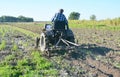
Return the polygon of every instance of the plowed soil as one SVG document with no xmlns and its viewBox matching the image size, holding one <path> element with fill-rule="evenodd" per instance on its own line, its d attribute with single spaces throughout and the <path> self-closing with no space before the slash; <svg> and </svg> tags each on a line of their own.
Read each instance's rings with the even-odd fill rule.
<svg viewBox="0 0 120 77">
<path fill-rule="evenodd" d="M 61 54 L 53 55 L 57 53 L 58 52 L 53 53 L 52 52 L 53 56 L 49 57 L 42 55 L 47 58 L 55 64 L 55 66 L 59 71 L 59 76 L 57 77 L 120 77 L 120 31 L 102 30 L 94 29 L 90 29 L 72 28 L 73 31 L 75 35 L 75 38 L 78 39 L 80 47 L 74 51 L 70 52 L 64 52 L 63 50 L 63 54 Z M 29 26 L 30 27 L 22 26 L 16 26 L 18 27 L 29 30 L 35 33 L 40 33 L 42 29 L 42 27 Z M 32 44 L 31 43 L 32 47 L 34 43 L 31 42 Z M 3 54 L 4 53 L 0 53 L 0 55 L 2 55 L 3 55 Z M 24 36 L 20 34 L 20 36 L 24 37 Z M 10 53 L 6 53 L 5 55 Z M 32 29 L 30 28 L 32 27 Z"/>
</svg>

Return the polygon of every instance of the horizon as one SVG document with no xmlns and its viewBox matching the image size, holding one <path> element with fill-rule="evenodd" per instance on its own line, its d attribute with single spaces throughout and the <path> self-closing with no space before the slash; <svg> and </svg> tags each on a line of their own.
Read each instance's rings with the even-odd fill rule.
<svg viewBox="0 0 120 77">
<path fill-rule="evenodd" d="M 67 1 L 60 0 L 54 1 L 46 0 L 42 1 L 36 0 L 32 1 L 34 0 L 17 0 L 19 1 L 14 0 L 10 1 L 8 0 L 4 0 L 0 2 L 0 17 L 4 15 L 8 16 L 12 16 L 17 17 L 21 15 L 26 17 L 30 17 L 34 19 L 34 21 L 51 21 L 51 20 L 55 13 L 57 13 L 60 8 L 63 8 L 64 9 L 64 13 L 67 19 L 68 19 L 69 14 L 72 12 L 78 12 L 82 15 L 80 15 L 80 20 L 86 19 L 84 20 L 89 20 L 89 17 L 94 14 L 95 15 L 97 20 L 111 19 L 115 18 L 120 17 L 120 9 L 119 11 L 120 4 L 119 6 L 120 1 L 118 0 L 111 1 L 99 0 L 101 1 L 95 0 L 90 1 L 88 0 L 84 1 L 80 1 L 76 0 L 72 1 L 66 0 Z"/>
</svg>

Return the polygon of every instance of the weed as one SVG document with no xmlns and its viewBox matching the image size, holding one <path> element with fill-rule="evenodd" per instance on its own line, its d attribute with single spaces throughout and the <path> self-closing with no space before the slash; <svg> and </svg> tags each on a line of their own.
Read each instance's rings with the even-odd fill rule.
<svg viewBox="0 0 120 77">
<path fill-rule="evenodd" d="M 18 49 L 17 43 L 16 45 L 14 42 L 12 49 L 10 50 L 15 51 L 19 50 Z"/>
<path fill-rule="evenodd" d="M 96 39 L 95 42 L 97 43 L 101 43 L 102 41 L 98 39 Z"/>
<path fill-rule="evenodd" d="M 3 39 L 0 45 L 0 50 L 4 50 L 6 46 L 6 41 L 4 40 Z"/>
<path fill-rule="evenodd" d="M 120 63 L 114 63 L 114 66 L 118 68 L 120 68 Z"/>
<path fill-rule="evenodd" d="M 23 46 L 26 47 L 28 46 L 28 43 L 23 43 Z"/>
</svg>

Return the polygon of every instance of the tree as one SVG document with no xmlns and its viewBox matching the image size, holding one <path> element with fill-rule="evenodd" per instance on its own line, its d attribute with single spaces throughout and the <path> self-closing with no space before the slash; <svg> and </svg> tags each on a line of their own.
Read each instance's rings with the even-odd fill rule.
<svg viewBox="0 0 120 77">
<path fill-rule="evenodd" d="M 76 12 L 71 12 L 68 19 L 71 20 L 78 20 L 80 16 L 80 13 Z"/>
<path fill-rule="evenodd" d="M 23 17 L 25 16 L 19 16 L 18 19 L 19 22 L 33 22 L 34 21 L 33 18 Z"/>
<path fill-rule="evenodd" d="M 90 20 L 96 20 L 96 16 L 95 15 L 91 15 L 90 18 Z"/>
<path fill-rule="evenodd" d="M 17 18 L 12 16 L 1 16 L 0 18 L 0 22 L 17 22 Z"/>
<path fill-rule="evenodd" d="M 0 18 L 0 22 L 33 22 L 34 21 L 33 18 L 30 18 L 22 16 L 17 17 L 9 16 L 1 16 Z"/>
<path fill-rule="evenodd" d="M 26 21 L 26 17 L 22 16 L 18 16 L 18 21 L 21 22 L 25 22 Z"/>
</svg>

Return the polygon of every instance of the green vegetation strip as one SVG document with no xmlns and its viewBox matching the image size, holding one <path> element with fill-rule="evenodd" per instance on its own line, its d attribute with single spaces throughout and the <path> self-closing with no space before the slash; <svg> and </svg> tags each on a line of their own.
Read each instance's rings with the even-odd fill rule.
<svg viewBox="0 0 120 77">
<path fill-rule="evenodd" d="M 45 77 L 52 76 L 57 76 L 58 72 L 54 67 L 52 63 L 48 60 L 42 57 L 40 53 L 37 51 L 32 51 L 30 55 L 28 56 L 24 56 L 22 59 L 18 58 L 17 52 L 15 55 L 15 53 L 6 57 L 5 60 L 0 63 L 0 77 L 40 77 L 47 76 Z"/>
<path fill-rule="evenodd" d="M 19 28 L 14 26 L 14 27 L 9 25 L 0 25 L 2 29 L 3 28 L 4 30 L 3 30 L 4 32 L 1 33 L 5 33 L 5 30 L 7 30 L 7 31 L 10 30 L 11 31 L 12 30 L 12 32 L 18 31 L 26 35 L 32 37 L 33 38 L 39 36 L 39 34 L 36 33 L 34 33 L 28 30 L 25 30 L 25 29 Z M 6 29 L 5 29 L 6 28 Z"/>
<path fill-rule="evenodd" d="M 18 47 L 16 43 L 13 43 L 12 51 L 5 51 L 8 52 L 12 53 L 10 54 L 5 55 L 4 60 L 3 58 L 0 62 L 0 77 L 42 77 L 55 76 L 53 77 L 58 76 L 58 72 L 56 68 L 55 70 L 53 63 L 51 62 L 47 59 L 42 56 L 39 51 L 31 50 L 30 51 L 25 53 L 22 51 L 15 52 L 18 50 Z M 4 41 L 4 39 L 6 35 L 6 33 L 13 34 L 18 35 L 19 33 L 23 33 L 24 36 L 24 34 L 31 37 L 30 39 L 35 37 L 39 35 L 40 34 L 36 34 L 30 31 L 22 29 L 17 27 L 13 27 L 8 25 L 0 25 L 0 32 L 3 36 L 4 33 L 5 35 L 4 37 L 0 36 L 0 37 L 4 38 L 0 41 L 0 50 L 4 50 L 5 49 L 6 41 L 5 39 Z"/>
<path fill-rule="evenodd" d="M 27 35 L 28 36 L 30 36 L 34 38 L 35 37 L 39 36 L 39 34 L 31 32 L 31 31 L 20 28 L 14 26 L 14 27 L 11 28 L 14 30 L 16 30 Z"/>
<path fill-rule="evenodd" d="M 82 28 L 95 29 L 109 30 L 115 31 L 119 31 L 120 29 L 120 25 L 117 25 L 117 26 L 113 24 L 109 24 L 111 23 L 109 22 L 104 21 L 106 22 L 103 21 L 94 21 L 80 20 L 82 21 L 78 20 L 70 20 L 69 22 L 69 26 L 72 28 Z"/>
<path fill-rule="evenodd" d="M 6 41 L 4 40 L 3 39 L 0 45 L 0 50 L 4 50 L 6 46 Z"/>
</svg>

